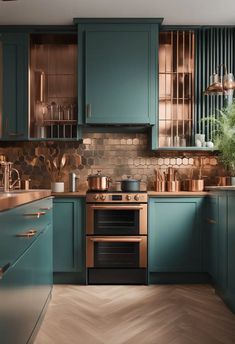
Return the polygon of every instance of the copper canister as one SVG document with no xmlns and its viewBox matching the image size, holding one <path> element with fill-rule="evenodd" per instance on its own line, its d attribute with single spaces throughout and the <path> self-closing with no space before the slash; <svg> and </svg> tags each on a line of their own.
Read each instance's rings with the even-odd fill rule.
<svg viewBox="0 0 235 344">
<path fill-rule="evenodd" d="M 189 185 L 189 191 L 195 192 L 199 192 L 204 190 L 204 180 L 202 179 L 197 179 L 199 180 L 193 179 L 191 181 L 191 185 Z"/>
<path fill-rule="evenodd" d="M 179 192 L 180 190 L 180 181 L 167 181 L 167 191 L 170 192 Z"/>
<path fill-rule="evenodd" d="M 156 181 L 155 184 L 155 191 L 160 192 L 165 192 L 166 190 L 166 182 L 164 181 Z"/>
</svg>

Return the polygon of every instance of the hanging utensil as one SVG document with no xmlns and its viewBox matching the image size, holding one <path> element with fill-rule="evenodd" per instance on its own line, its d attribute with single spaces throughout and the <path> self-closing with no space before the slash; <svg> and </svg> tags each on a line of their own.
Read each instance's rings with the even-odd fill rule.
<svg viewBox="0 0 235 344">
<path fill-rule="evenodd" d="M 63 169 L 67 161 L 66 155 L 64 153 L 63 155 L 60 162 L 60 170 Z"/>
<path fill-rule="evenodd" d="M 50 160 L 46 160 L 46 167 L 48 172 L 51 172 L 52 170 L 51 161 Z"/>
<path fill-rule="evenodd" d="M 57 171 L 59 167 L 58 158 L 57 156 L 55 159 L 54 157 L 53 164 L 54 167 Z"/>
</svg>

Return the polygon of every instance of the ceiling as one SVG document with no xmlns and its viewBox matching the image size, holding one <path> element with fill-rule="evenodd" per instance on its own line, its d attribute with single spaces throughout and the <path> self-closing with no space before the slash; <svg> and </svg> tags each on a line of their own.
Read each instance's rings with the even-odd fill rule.
<svg viewBox="0 0 235 344">
<path fill-rule="evenodd" d="M 219 0 L 129 0 L 18 0 L 7 2 L 0 1 L 0 25 L 71 25 L 73 17 L 121 17 L 134 17 L 151 18 L 164 17 L 164 24 L 217 25 L 235 25 L 235 0 L 227 0 L 223 1 Z"/>
</svg>

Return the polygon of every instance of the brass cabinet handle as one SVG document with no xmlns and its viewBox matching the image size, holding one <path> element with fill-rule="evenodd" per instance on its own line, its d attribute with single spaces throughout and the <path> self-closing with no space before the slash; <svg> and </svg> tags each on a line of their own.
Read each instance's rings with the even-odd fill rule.
<svg viewBox="0 0 235 344">
<path fill-rule="evenodd" d="M 51 207 L 43 207 L 45 208 L 40 208 L 41 211 L 51 210 L 53 208 Z"/>
<path fill-rule="evenodd" d="M 28 231 L 16 234 L 17 237 L 25 237 L 29 238 L 33 237 L 37 234 L 37 230 L 35 229 L 32 229 L 28 230 Z"/>
<path fill-rule="evenodd" d="M 31 213 L 25 213 L 24 216 L 27 216 L 41 218 L 39 217 L 46 214 L 46 212 L 44 211 L 39 211 L 41 212 Z"/>
<path fill-rule="evenodd" d="M 95 242 L 141 242 L 142 240 L 142 238 L 136 237 L 138 238 L 133 237 L 129 237 L 125 238 L 121 237 L 120 238 L 118 237 L 92 237 L 91 236 L 90 241 Z"/>
<path fill-rule="evenodd" d="M 212 219 L 208 218 L 207 219 L 207 223 L 210 224 L 216 224 L 216 221 Z"/>
<path fill-rule="evenodd" d="M 133 206 L 127 205 L 129 206 L 123 206 L 125 205 L 121 206 L 113 205 L 114 206 L 108 205 L 91 205 L 90 208 L 100 210 L 104 209 L 107 210 L 114 210 L 112 209 L 117 210 L 140 210 L 144 208 L 141 206 Z"/>
<path fill-rule="evenodd" d="M 5 272 L 9 269 L 10 265 L 10 263 L 8 263 L 2 267 L 0 267 L 0 279 L 2 279 L 4 275 Z"/>
<path fill-rule="evenodd" d="M 8 135 L 9 136 L 17 137 L 25 135 L 23 133 L 13 132 L 9 132 Z"/>
<path fill-rule="evenodd" d="M 91 104 L 87 104 L 86 107 L 86 116 L 87 118 L 91 118 Z"/>
</svg>

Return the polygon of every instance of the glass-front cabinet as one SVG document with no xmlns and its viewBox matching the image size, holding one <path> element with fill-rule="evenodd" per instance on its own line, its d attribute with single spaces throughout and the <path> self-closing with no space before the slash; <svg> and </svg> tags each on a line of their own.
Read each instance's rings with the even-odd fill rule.
<svg viewBox="0 0 235 344">
<path fill-rule="evenodd" d="M 29 71 L 30 77 L 30 106 L 29 111 L 30 133 L 30 138 L 43 139 L 77 139 L 77 34 L 31 34 L 30 39 L 30 66 Z"/>
<path fill-rule="evenodd" d="M 180 31 L 161 31 L 159 37 L 159 92 L 158 145 L 159 148 L 170 147 L 183 147 L 192 146 L 192 138 L 194 113 L 194 75 L 195 53 L 194 55 L 195 46 L 194 31 Z"/>
</svg>

